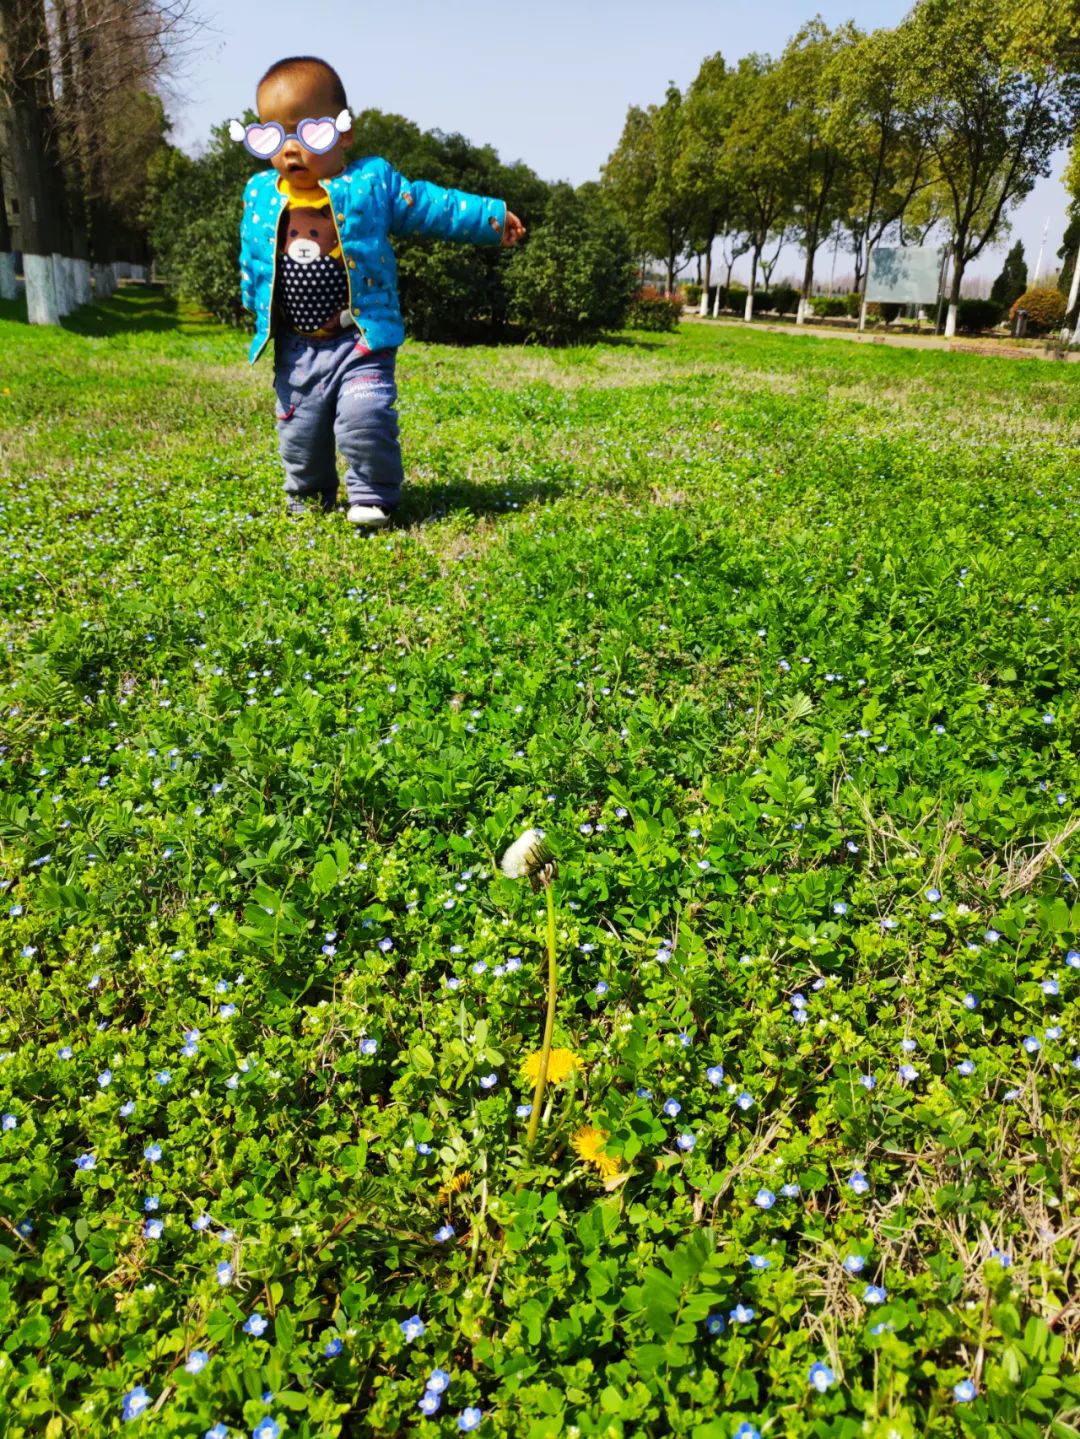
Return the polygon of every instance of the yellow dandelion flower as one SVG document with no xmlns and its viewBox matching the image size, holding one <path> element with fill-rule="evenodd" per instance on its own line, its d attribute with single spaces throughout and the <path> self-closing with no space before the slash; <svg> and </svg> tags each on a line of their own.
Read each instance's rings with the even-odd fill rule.
<svg viewBox="0 0 1080 1439">
<path fill-rule="evenodd" d="M 604 1153 L 604 1145 L 608 1137 L 607 1132 L 587 1124 L 577 1131 L 572 1140 L 573 1147 L 581 1159 L 593 1165 L 605 1180 L 619 1173 L 622 1167 L 620 1158 Z"/>
<path fill-rule="evenodd" d="M 470 1185 L 472 1181 L 471 1171 L 466 1170 L 455 1174 L 441 1186 L 438 1192 L 438 1196 L 441 1202 L 447 1203 L 453 1195 L 459 1193 Z"/>
<path fill-rule="evenodd" d="M 558 1084 L 568 1077 L 578 1065 L 578 1059 L 572 1051 L 562 1048 L 550 1050 L 548 1061 L 547 1078 L 548 1083 Z M 535 1085 L 538 1079 L 542 1051 L 536 1051 L 525 1059 L 521 1066 L 521 1074 Z"/>
</svg>

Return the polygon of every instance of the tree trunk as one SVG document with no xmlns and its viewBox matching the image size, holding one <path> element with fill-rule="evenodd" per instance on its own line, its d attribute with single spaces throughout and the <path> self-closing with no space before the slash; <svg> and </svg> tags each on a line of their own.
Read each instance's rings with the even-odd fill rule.
<svg viewBox="0 0 1080 1439">
<path fill-rule="evenodd" d="M 801 294 L 796 317 L 796 324 L 801 325 L 805 323 L 813 282 L 816 247 L 816 234 L 807 235 L 806 260 Z"/>
<path fill-rule="evenodd" d="M 712 265 L 712 242 L 711 240 L 705 252 L 704 279 L 702 293 L 699 308 L 699 316 L 708 317 L 709 295 L 711 285 Z"/>
<path fill-rule="evenodd" d="M 0 300 L 15 300 L 18 294 L 15 278 L 14 254 L 12 252 L 11 233 L 7 218 L 2 179 L 0 174 Z"/>
<path fill-rule="evenodd" d="M 748 323 L 753 319 L 753 309 L 754 293 L 756 282 L 760 247 L 755 246 L 753 250 L 750 283 L 746 299 L 744 313 L 744 321 Z"/>
<path fill-rule="evenodd" d="M 960 295 L 965 263 L 963 259 L 963 252 L 966 241 L 966 235 L 962 240 L 958 239 L 957 245 L 953 255 L 953 271 L 947 315 L 944 330 L 945 337 L 950 338 L 955 336 Z"/>
</svg>

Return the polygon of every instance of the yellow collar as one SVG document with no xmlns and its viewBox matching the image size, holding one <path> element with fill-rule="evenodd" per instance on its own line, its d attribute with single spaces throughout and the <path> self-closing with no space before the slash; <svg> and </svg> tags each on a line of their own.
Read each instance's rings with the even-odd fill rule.
<svg viewBox="0 0 1080 1439">
<path fill-rule="evenodd" d="M 276 188 L 288 198 L 293 203 L 311 208 L 317 208 L 330 203 L 330 196 L 323 189 L 304 190 L 294 187 L 285 176 L 279 176 L 276 182 Z"/>
</svg>

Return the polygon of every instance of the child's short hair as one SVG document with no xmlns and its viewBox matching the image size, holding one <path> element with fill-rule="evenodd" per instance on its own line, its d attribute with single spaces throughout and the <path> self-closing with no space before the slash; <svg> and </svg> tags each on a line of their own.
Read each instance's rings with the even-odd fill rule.
<svg viewBox="0 0 1080 1439">
<path fill-rule="evenodd" d="M 325 60 L 312 56 L 295 56 L 282 59 L 271 65 L 263 75 L 256 86 L 256 99 L 259 90 L 265 82 L 278 75 L 299 73 L 305 76 L 314 76 L 320 72 L 329 84 L 332 103 L 339 110 L 347 107 L 347 99 L 343 84 L 336 70 Z"/>
</svg>

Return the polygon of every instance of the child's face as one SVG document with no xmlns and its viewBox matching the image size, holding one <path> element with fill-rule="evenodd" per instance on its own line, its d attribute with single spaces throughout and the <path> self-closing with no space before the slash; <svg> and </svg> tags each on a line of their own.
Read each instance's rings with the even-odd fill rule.
<svg viewBox="0 0 1080 1439">
<path fill-rule="evenodd" d="M 352 129 L 343 132 L 329 151 L 317 153 L 305 149 L 295 137 L 297 126 L 302 119 L 336 115 L 341 109 L 329 95 L 326 81 L 319 75 L 306 76 L 302 73 L 290 75 L 280 74 L 265 82 L 256 95 L 260 122 L 279 122 L 290 137 L 271 160 L 272 166 L 298 188 L 317 188 L 318 180 L 339 174 L 344 169 L 346 148 L 352 138 Z"/>
</svg>

